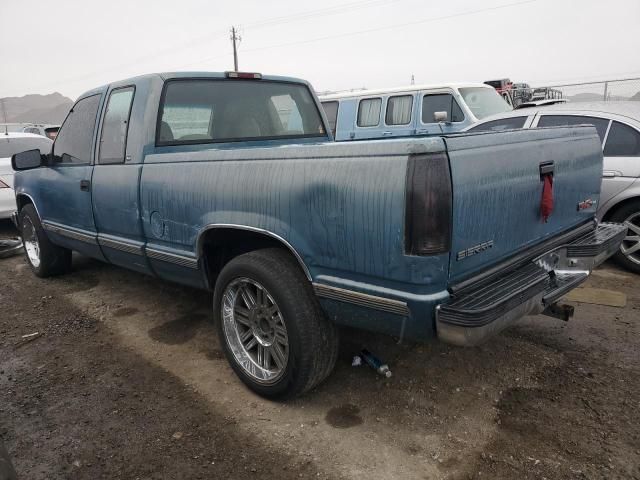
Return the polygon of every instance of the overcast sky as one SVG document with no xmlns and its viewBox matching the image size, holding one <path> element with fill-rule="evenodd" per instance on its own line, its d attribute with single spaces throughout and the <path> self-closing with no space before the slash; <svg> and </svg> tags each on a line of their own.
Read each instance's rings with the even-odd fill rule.
<svg viewBox="0 0 640 480">
<path fill-rule="evenodd" d="M 364 87 L 389 87 L 409 84 L 413 73 L 416 83 L 476 81 L 505 77 L 534 84 L 640 76 L 640 0 L 447 0 L 333 0 L 309 2 L 288 0 L 237 0 L 233 1 L 177 0 L 55 0 L 0 0 L 0 36 L 1 54 L 0 97 L 58 91 L 72 98 L 95 86 L 143 73 L 165 71 L 221 71 L 233 69 L 233 62 L 229 31 L 231 25 L 240 26 L 239 69 L 306 78 L 320 91 Z"/>
</svg>

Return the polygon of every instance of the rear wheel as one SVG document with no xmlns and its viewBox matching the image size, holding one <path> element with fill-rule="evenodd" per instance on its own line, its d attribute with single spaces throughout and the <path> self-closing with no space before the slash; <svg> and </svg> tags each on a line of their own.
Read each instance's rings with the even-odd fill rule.
<svg viewBox="0 0 640 480">
<path fill-rule="evenodd" d="M 622 243 L 619 251 L 615 254 L 614 259 L 617 263 L 627 269 L 636 273 L 640 273 L 640 199 L 626 204 L 619 208 L 611 215 L 610 220 L 614 222 L 623 223 L 628 227 L 627 235 Z"/>
<path fill-rule="evenodd" d="M 260 395 L 271 398 L 287 398 L 306 392 L 326 378 L 334 367 L 338 351 L 338 338 L 336 326 L 328 320 L 320 308 L 310 285 L 297 264 L 288 252 L 278 249 L 264 249 L 238 256 L 224 267 L 216 283 L 214 298 L 214 314 L 220 340 L 227 358 L 235 372 L 248 387 Z"/>
<path fill-rule="evenodd" d="M 36 275 L 43 278 L 68 272 L 71 267 L 71 251 L 67 249 L 53 244 L 48 238 L 41 224 L 40 220 L 36 211 L 32 204 L 27 204 L 20 211 L 18 223 L 22 239 L 30 267 Z"/>
</svg>

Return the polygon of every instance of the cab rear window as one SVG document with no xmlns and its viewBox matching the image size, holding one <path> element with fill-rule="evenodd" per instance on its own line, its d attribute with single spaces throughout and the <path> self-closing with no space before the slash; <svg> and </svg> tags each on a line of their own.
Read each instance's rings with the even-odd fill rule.
<svg viewBox="0 0 640 480">
<path fill-rule="evenodd" d="M 156 145 L 175 145 L 241 141 L 267 139 L 312 137 L 327 136 L 316 104 L 308 88 L 299 84 L 263 80 L 181 79 L 167 81 L 163 94 L 156 136 Z"/>
</svg>

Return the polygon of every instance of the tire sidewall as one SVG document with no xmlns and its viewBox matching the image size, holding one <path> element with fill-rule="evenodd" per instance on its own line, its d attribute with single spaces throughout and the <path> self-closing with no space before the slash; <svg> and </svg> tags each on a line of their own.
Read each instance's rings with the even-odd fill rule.
<svg viewBox="0 0 640 480">
<path fill-rule="evenodd" d="M 28 217 L 32 224 L 38 240 L 40 263 L 38 267 L 34 266 L 25 250 L 26 258 L 29 265 L 33 272 L 38 276 L 42 276 L 43 272 L 42 268 L 43 266 L 43 261 L 42 248 L 44 243 L 47 239 L 42 227 L 41 223 L 33 207 L 29 204 L 22 208 L 19 215 L 20 235 L 24 245 L 25 240 L 23 233 L 24 221 L 25 217 Z"/>
<path fill-rule="evenodd" d="M 296 372 L 302 352 L 302 341 L 299 329 L 295 321 L 295 313 L 290 303 L 291 299 L 281 291 L 281 287 L 269 272 L 265 272 L 261 265 L 251 265 L 239 258 L 223 269 L 216 282 L 214 293 L 214 318 L 220 341 L 225 354 L 231 366 L 236 373 L 251 389 L 264 396 L 277 398 L 283 396 L 291 389 L 296 377 Z M 274 299 L 282 315 L 287 332 L 289 347 L 289 355 L 285 371 L 279 380 L 272 384 L 261 384 L 247 374 L 243 368 L 239 365 L 226 340 L 221 309 L 223 294 L 229 284 L 236 279 L 242 277 L 254 280 L 262 285 Z"/>
<path fill-rule="evenodd" d="M 609 218 L 610 221 L 623 224 L 632 214 L 640 212 L 640 200 L 635 200 L 615 210 L 615 211 Z M 640 274 L 640 265 L 631 260 L 619 249 L 613 257 L 619 265 L 635 273 Z"/>
</svg>

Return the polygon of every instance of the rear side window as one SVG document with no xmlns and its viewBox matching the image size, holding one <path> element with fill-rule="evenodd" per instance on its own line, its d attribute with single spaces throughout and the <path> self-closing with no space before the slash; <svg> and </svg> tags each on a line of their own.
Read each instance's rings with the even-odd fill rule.
<svg viewBox="0 0 640 480">
<path fill-rule="evenodd" d="M 33 127 L 29 128 L 25 128 L 24 131 L 25 133 L 40 134 L 40 130 L 38 128 L 34 128 Z"/>
<path fill-rule="evenodd" d="M 601 118 L 588 116 L 564 115 L 543 115 L 540 119 L 537 126 L 540 127 L 565 126 L 576 125 L 593 125 L 596 129 L 601 141 L 603 141 L 610 120 Z"/>
<path fill-rule="evenodd" d="M 72 108 L 59 131 L 53 149 L 53 156 L 54 162 L 66 164 L 79 164 L 91 162 L 91 150 L 97 113 L 100 102 L 100 95 L 98 94 L 81 99 Z"/>
<path fill-rule="evenodd" d="M 358 109 L 357 124 L 358 127 L 367 127 L 378 126 L 380 119 L 382 100 L 381 98 L 371 98 L 369 99 L 364 99 L 360 101 Z"/>
<path fill-rule="evenodd" d="M 337 118 L 338 114 L 339 102 L 337 101 L 331 101 L 329 102 L 323 102 L 322 105 L 326 116 L 328 121 L 329 127 L 332 133 L 335 137 L 337 125 Z"/>
<path fill-rule="evenodd" d="M 613 157 L 618 156 L 640 156 L 640 134 L 634 129 L 624 124 L 614 121 L 613 122 L 607 138 L 604 150 L 604 156 L 609 156 Z"/>
<path fill-rule="evenodd" d="M 262 80 L 189 79 L 168 81 L 165 86 L 157 130 L 157 145 L 196 144 L 267 139 L 327 136 L 318 108 L 306 85 Z"/>
<path fill-rule="evenodd" d="M 388 98 L 385 120 L 386 125 L 408 125 L 411 121 L 413 100 L 413 96 L 409 95 L 404 95 L 402 96 L 396 96 Z"/>
<path fill-rule="evenodd" d="M 464 121 L 465 117 L 458 103 L 451 94 L 431 94 L 423 96 L 422 111 L 422 123 L 434 123 L 435 121 L 434 116 L 436 112 L 446 112 L 448 121 L 455 122 L 460 122 Z"/>
<path fill-rule="evenodd" d="M 126 143 L 131 107 L 134 93 L 134 87 L 127 87 L 114 90 L 110 94 L 104 117 L 101 135 L 99 154 L 99 164 L 105 164 L 124 163 Z"/>
<path fill-rule="evenodd" d="M 487 131 L 501 131 L 506 130 L 519 129 L 523 127 L 527 118 L 526 116 L 522 116 L 518 117 L 512 117 L 486 122 L 469 129 L 468 131 L 472 132 Z"/>
</svg>

